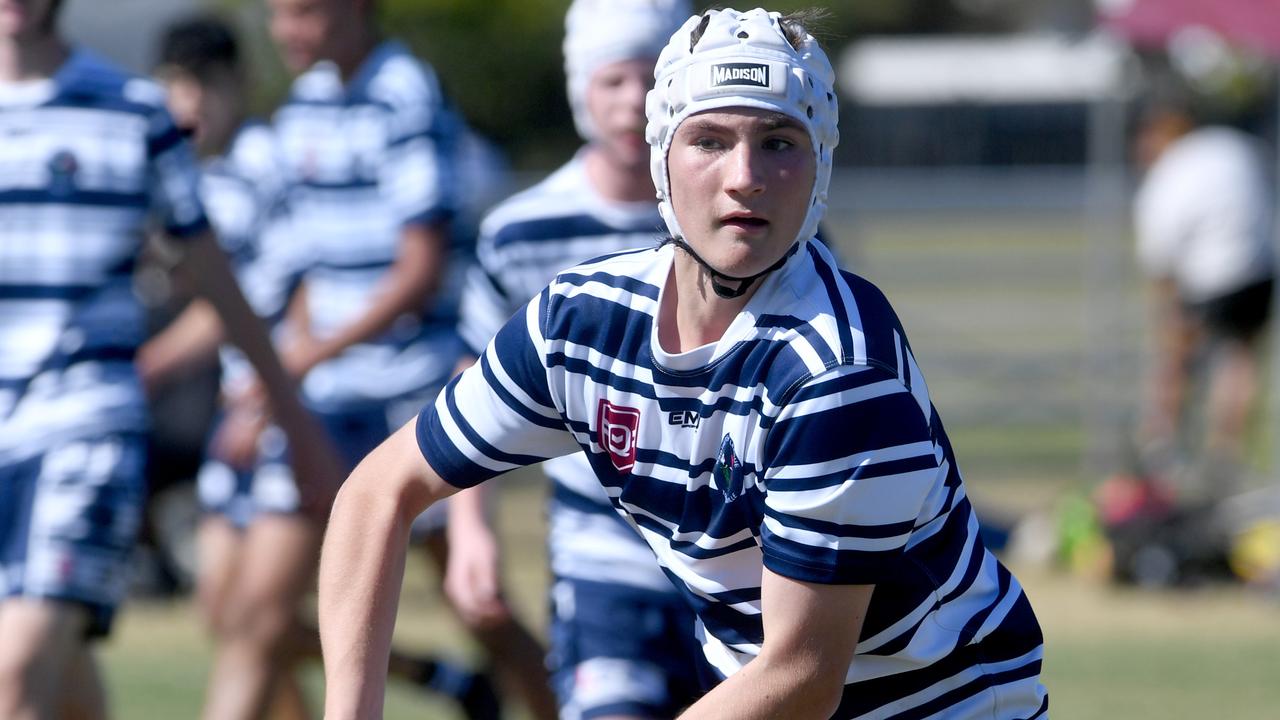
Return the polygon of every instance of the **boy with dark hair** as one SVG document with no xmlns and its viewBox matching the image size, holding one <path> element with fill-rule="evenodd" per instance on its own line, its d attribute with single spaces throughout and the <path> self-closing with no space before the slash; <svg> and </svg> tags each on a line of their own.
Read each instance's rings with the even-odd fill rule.
<svg viewBox="0 0 1280 720">
<path fill-rule="evenodd" d="M 172 241 L 180 269 L 188 270 L 220 317 L 230 338 L 241 346 L 262 379 L 278 423 L 299 449 L 290 464 L 313 480 L 301 501 L 310 507 L 327 507 L 337 480 L 330 449 L 312 418 L 301 408 L 262 328 L 245 301 L 209 228 L 197 191 L 198 172 L 189 145 L 164 108 L 162 90 L 152 82 L 132 77 L 88 51 L 68 46 L 55 30 L 59 3 L 46 0 L 0 2 L 0 295 L 0 638 L 0 717 L 104 717 L 107 705 L 86 640 L 107 634 L 128 580 L 127 562 L 142 511 L 147 418 L 142 389 L 131 362 L 144 334 L 143 313 L 131 291 L 132 270 L 152 217 Z"/>
<path fill-rule="evenodd" d="M 217 648 L 204 711 L 207 717 L 259 718 L 268 709 L 296 718 L 308 715 L 292 664 L 305 656 L 320 656 L 315 627 L 300 623 L 297 614 L 302 600 L 312 586 L 322 514 L 306 513 L 299 503 L 299 481 L 287 465 L 287 449 L 277 428 L 266 428 L 245 451 L 224 432 L 216 432 L 198 479 L 199 497 L 205 513 L 198 532 L 199 562 L 196 597 Z M 215 17 L 197 17 L 171 25 L 162 38 L 156 72 L 167 87 L 170 107 L 178 123 L 192 132 L 203 163 L 199 191 L 243 289 L 262 318 L 277 328 L 277 338 L 288 333 L 282 317 L 301 270 L 301 245 L 290 224 L 282 159 L 271 127 L 245 118 L 246 81 L 233 29 Z M 144 377 L 152 384 L 163 382 L 182 368 L 213 353 L 223 333 L 208 304 L 196 301 L 172 324 L 144 347 L 138 362 Z M 496 712 L 496 700 L 486 677 L 436 660 L 395 656 L 391 672 L 459 701 L 470 718 L 491 718 Z M 254 414 L 254 418 L 231 417 L 226 424 L 259 428 L 257 404 L 244 396 L 253 382 L 251 370 L 233 349 L 222 352 L 224 396 L 232 399 L 227 414 Z"/>
</svg>

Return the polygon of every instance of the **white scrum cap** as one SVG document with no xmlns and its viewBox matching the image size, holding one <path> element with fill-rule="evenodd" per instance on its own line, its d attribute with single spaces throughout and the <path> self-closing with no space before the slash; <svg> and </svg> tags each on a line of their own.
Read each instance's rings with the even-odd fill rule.
<svg viewBox="0 0 1280 720">
<path fill-rule="evenodd" d="M 814 38 L 807 34 L 795 49 L 784 36 L 780 13 L 757 9 L 745 12 L 725 8 L 690 18 L 673 37 L 658 59 L 655 88 L 648 93 L 646 138 L 651 146 L 651 171 L 665 223 L 673 238 L 684 239 L 671 204 L 667 157 L 674 134 L 681 123 L 694 113 L 733 107 L 755 108 L 779 112 L 798 120 L 809 131 L 816 159 L 816 176 L 806 220 L 797 239 L 803 241 L 813 237 L 826 209 L 834 148 L 838 142 L 838 103 L 833 85 L 834 73 L 827 57 Z M 691 44 L 692 33 L 705 22 L 705 30 L 696 44 Z"/>
<path fill-rule="evenodd" d="M 563 46 L 569 100 L 578 132 L 587 141 L 595 140 L 595 129 L 586 108 L 586 92 L 592 75 L 601 67 L 620 61 L 641 58 L 657 58 L 673 33 L 692 13 L 689 0 L 574 0 L 565 18 L 566 31 Z"/>
</svg>

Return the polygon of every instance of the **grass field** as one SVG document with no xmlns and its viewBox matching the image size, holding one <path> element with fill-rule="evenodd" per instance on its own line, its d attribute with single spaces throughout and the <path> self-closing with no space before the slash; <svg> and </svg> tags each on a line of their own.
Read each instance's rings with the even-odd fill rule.
<svg viewBox="0 0 1280 720">
<path fill-rule="evenodd" d="M 1018 217 L 999 222 L 958 217 L 847 217 L 833 213 L 837 238 L 860 271 L 881 285 L 899 310 L 949 431 L 977 507 L 1010 514 L 1049 510 L 1061 493 L 1089 487 L 1096 471 L 1085 462 L 1087 400 L 1096 389 L 1087 376 L 1091 316 L 1086 310 L 1085 244 L 1079 223 L 1066 218 Z M 1046 680 L 1057 719 L 1161 718 L 1166 720 L 1267 718 L 1280 716 L 1280 684 L 1275 681 L 1280 633 L 1280 603 L 1232 586 L 1179 592 L 1128 591 L 1042 566 L 1015 567 L 1039 614 L 1047 636 Z M 179 718 L 196 716 L 210 657 L 190 605 L 183 601 L 160 605 L 132 604 L 123 616 L 116 637 L 102 649 L 117 718 Z M 545 585 L 540 484 L 526 475 L 510 479 L 502 507 L 513 596 L 523 616 L 542 629 Z M 414 559 L 406 584 L 396 638 L 405 646 L 473 660 L 475 651 L 450 620 L 420 559 Z M 1114 290 L 1127 303 L 1109 309 L 1120 366 L 1110 369 L 1120 390 L 1110 400 L 1116 408 L 1138 400 L 1131 381 L 1142 339 L 1136 285 Z M 452 718 L 451 709 L 404 688 L 390 690 L 387 718 Z M 314 669 L 308 673 L 308 687 L 318 696 L 320 681 Z"/>
<path fill-rule="evenodd" d="M 1280 605 L 1232 587 L 1172 593 L 1124 590 L 1039 567 L 1015 567 L 1041 618 L 1048 644 L 1044 678 L 1050 690 L 1054 717 L 1062 719 L 1149 718 L 1181 720 L 1270 718 L 1280 706 L 1280 686 L 1275 681 L 1276 639 L 1280 637 Z M 101 650 L 117 718 L 195 718 L 210 657 L 188 601 L 161 604 L 132 604 L 124 615 L 115 638 Z M 538 483 L 515 480 L 509 484 L 501 511 L 506 522 L 514 598 L 524 616 L 541 629 L 543 577 Z M 458 659 L 470 659 L 474 650 L 448 617 L 419 558 L 412 556 L 397 633 L 400 645 L 421 650 L 433 649 Z M 393 686 L 388 694 L 387 719 L 457 718 L 451 707 L 415 691 Z M 318 706 L 320 679 L 314 668 L 307 672 L 307 683 Z"/>
</svg>

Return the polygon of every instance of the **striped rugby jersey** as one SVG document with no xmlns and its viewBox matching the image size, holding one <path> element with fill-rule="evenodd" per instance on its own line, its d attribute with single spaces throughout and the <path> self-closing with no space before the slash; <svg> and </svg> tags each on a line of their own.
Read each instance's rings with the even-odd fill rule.
<svg viewBox="0 0 1280 720">
<path fill-rule="evenodd" d="M 89 52 L 77 49 L 49 81 L 0 85 L 0 462 L 8 463 L 69 441 L 108 432 L 142 431 L 147 427 L 145 403 L 131 360 L 144 337 L 144 313 L 132 293 L 132 272 L 147 229 L 155 222 L 174 238 L 190 237 L 208 228 L 197 192 L 198 168 L 188 144 L 165 110 L 163 90 L 153 82 L 131 76 Z"/>
<path fill-rule="evenodd" d="M 318 338 L 330 335 L 368 310 L 378 284 L 397 258 L 402 228 L 410 223 L 433 224 L 450 220 L 455 213 L 453 153 L 456 120 L 445 106 L 433 71 L 398 42 L 387 41 L 376 48 L 345 86 L 335 64 L 322 62 L 295 79 L 289 100 L 277 111 L 274 122 L 286 167 L 293 232 L 308 243 L 305 274 L 311 330 Z M 310 405 L 324 411 L 368 408 L 445 381 L 457 363 L 456 298 L 434 296 L 422 321 L 398 323 L 376 339 L 355 345 L 309 372 L 302 387 Z M 445 281 L 445 288 L 458 288 L 462 283 Z"/>
<path fill-rule="evenodd" d="M 837 717 L 1024 718 L 1047 714 L 1047 695 L 1038 680 L 1043 650 L 1038 623 L 1018 582 L 983 546 L 954 454 L 896 316 L 884 296 L 867 281 L 839 270 L 830 253 L 818 243 L 804 243 L 782 268 L 769 275 L 718 343 L 672 356 L 658 346 L 654 324 L 674 248 L 623 253 L 565 271 L 501 330 L 475 367 L 460 376 L 418 420 L 419 445 L 431 466 L 453 485 L 470 486 L 508 469 L 584 449 L 606 493 L 654 549 L 667 573 L 698 613 L 706 657 L 725 676 L 744 666 L 761 648 L 760 587 L 762 568 L 809 583 L 876 584 Z"/>
<path fill-rule="evenodd" d="M 280 319 L 301 268 L 299 240 L 289 227 L 281 160 L 274 135 L 270 126 L 251 120 L 238 129 L 225 154 L 204 161 L 199 186 L 200 196 L 223 250 L 227 253 L 241 289 L 254 311 L 272 326 Z M 222 352 L 224 385 L 248 377 L 252 369 L 244 355 L 233 346 L 223 345 Z"/>
<path fill-rule="evenodd" d="M 656 246 L 663 225 L 655 202 L 612 202 L 601 197 L 588 181 L 581 153 L 544 180 L 497 206 L 484 220 L 477 249 L 478 265 L 471 269 L 462 299 L 459 332 L 476 357 L 512 315 L 556 277 L 557 272 L 591 258 L 628 249 Z M 549 512 L 549 552 L 552 571 L 556 576 L 622 584 L 671 593 L 673 587 L 655 563 L 652 551 L 614 510 L 583 453 L 548 460 L 543 467 L 554 483 Z"/>
</svg>

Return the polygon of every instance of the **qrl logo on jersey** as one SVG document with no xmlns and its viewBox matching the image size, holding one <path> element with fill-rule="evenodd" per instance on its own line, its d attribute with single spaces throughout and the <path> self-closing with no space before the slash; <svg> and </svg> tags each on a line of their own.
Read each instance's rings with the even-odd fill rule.
<svg viewBox="0 0 1280 720">
<path fill-rule="evenodd" d="M 711 87 L 736 86 L 769 87 L 769 66 L 764 64 L 748 63 L 724 63 L 711 66 Z"/>
<path fill-rule="evenodd" d="M 621 472 L 629 472 L 635 463 L 636 453 L 636 438 L 639 426 L 640 414 L 638 409 L 613 404 L 605 399 L 600 399 L 598 406 L 598 443 L 608 454 L 616 469 Z"/>
</svg>

